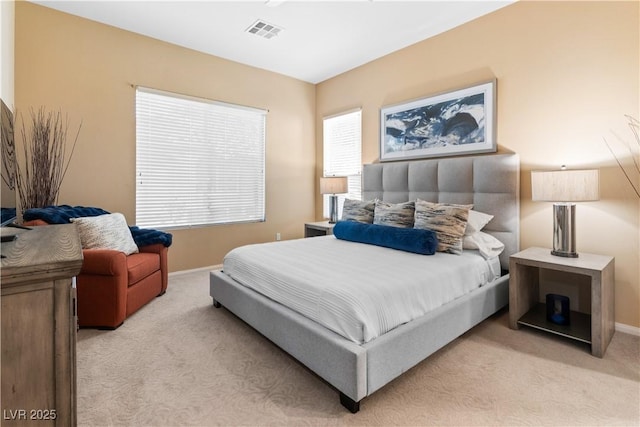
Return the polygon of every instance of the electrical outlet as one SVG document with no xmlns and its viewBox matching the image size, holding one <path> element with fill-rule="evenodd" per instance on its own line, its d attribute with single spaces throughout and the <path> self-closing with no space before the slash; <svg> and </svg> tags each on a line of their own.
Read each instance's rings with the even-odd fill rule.
<svg viewBox="0 0 640 427">
<path fill-rule="evenodd" d="M 281 235 L 278 231 L 276 234 L 276 241 L 280 241 L 281 239 Z"/>
</svg>

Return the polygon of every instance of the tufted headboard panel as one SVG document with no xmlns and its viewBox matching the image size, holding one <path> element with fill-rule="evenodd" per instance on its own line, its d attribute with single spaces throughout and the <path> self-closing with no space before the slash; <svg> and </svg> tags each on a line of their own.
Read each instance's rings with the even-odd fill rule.
<svg viewBox="0 0 640 427">
<path fill-rule="evenodd" d="M 363 166 L 363 200 L 378 199 L 393 203 L 421 199 L 433 202 L 465 204 L 473 204 L 475 210 L 495 216 L 483 230 L 497 238 L 505 244 L 505 249 L 500 256 L 502 270 L 508 270 L 510 255 L 519 251 L 519 156 L 515 154 L 497 154 L 463 157 L 430 159 L 399 162 L 368 164 Z"/>
</svg>

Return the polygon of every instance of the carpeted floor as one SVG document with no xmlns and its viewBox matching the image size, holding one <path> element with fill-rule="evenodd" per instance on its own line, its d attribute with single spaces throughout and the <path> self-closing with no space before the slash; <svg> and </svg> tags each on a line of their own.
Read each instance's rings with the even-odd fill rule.
<svg viewBox="0 0 640 427">
<path fill-rule="evenodd" d="M 304 425 L 331 426 L 353 425 L 358 426 L 457 426 L 530 425 L 579 426 L 640 425 L 640 338 L 617 332 L 602 360 L 591 356 L 587 346 L 530 329 L 509 330 L 506 310 L 496 314 L 380 390 L 362 401 L 360 413 L 351 414 L 338 403 L 338 392 L 226 310 L 213 308 L 208 285 L 208 271 L 171 276 L 168 291 L 134 315 L 115 331 L 80 330 L 78 335 L 77 350 L 78 423 L 82 426 L 116 425 L 139 426 L 239 425 L 248 426 Z"/>
</svg>

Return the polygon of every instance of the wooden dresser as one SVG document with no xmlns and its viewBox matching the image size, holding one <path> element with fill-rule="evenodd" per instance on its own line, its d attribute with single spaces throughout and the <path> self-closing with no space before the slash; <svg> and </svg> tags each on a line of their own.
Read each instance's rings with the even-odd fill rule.
<svg viewBox="0 0 640 427">
<path fill-rule="evenodd" d="M 72 278 L 79 273 L 82 263 L 82 253 L 80 241 L 74 224 L 39 227 L 21 232 L 13 242 L 2 243 L 1 276 L 1 365 L 2 426 L 48 426 L 76 426 L 76 335 L 75 292 Z"/>
</svg>

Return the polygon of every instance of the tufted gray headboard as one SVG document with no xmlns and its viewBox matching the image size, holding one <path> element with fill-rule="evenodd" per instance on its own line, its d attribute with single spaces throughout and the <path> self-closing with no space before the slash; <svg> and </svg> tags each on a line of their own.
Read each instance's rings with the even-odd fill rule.
<svg viewBox="0 0 640 427">
<path fill-rule="evenodd" d="M 497 238 L 505 244 L 505 249 L 500 256 L 502 270 L 508 270 L 510 255 L 519 251 L 519 156 L 515 154 L 498 154 L 474 156 L 385 163 L 369 164 L 363 166 L 363 200 L 378 199 L 394 203 L 413 200 L 418 198 L 433 202 L 464 204 L 473 204 L 475 210 L 495 216 L 483 230 Z"/>
</svg>

